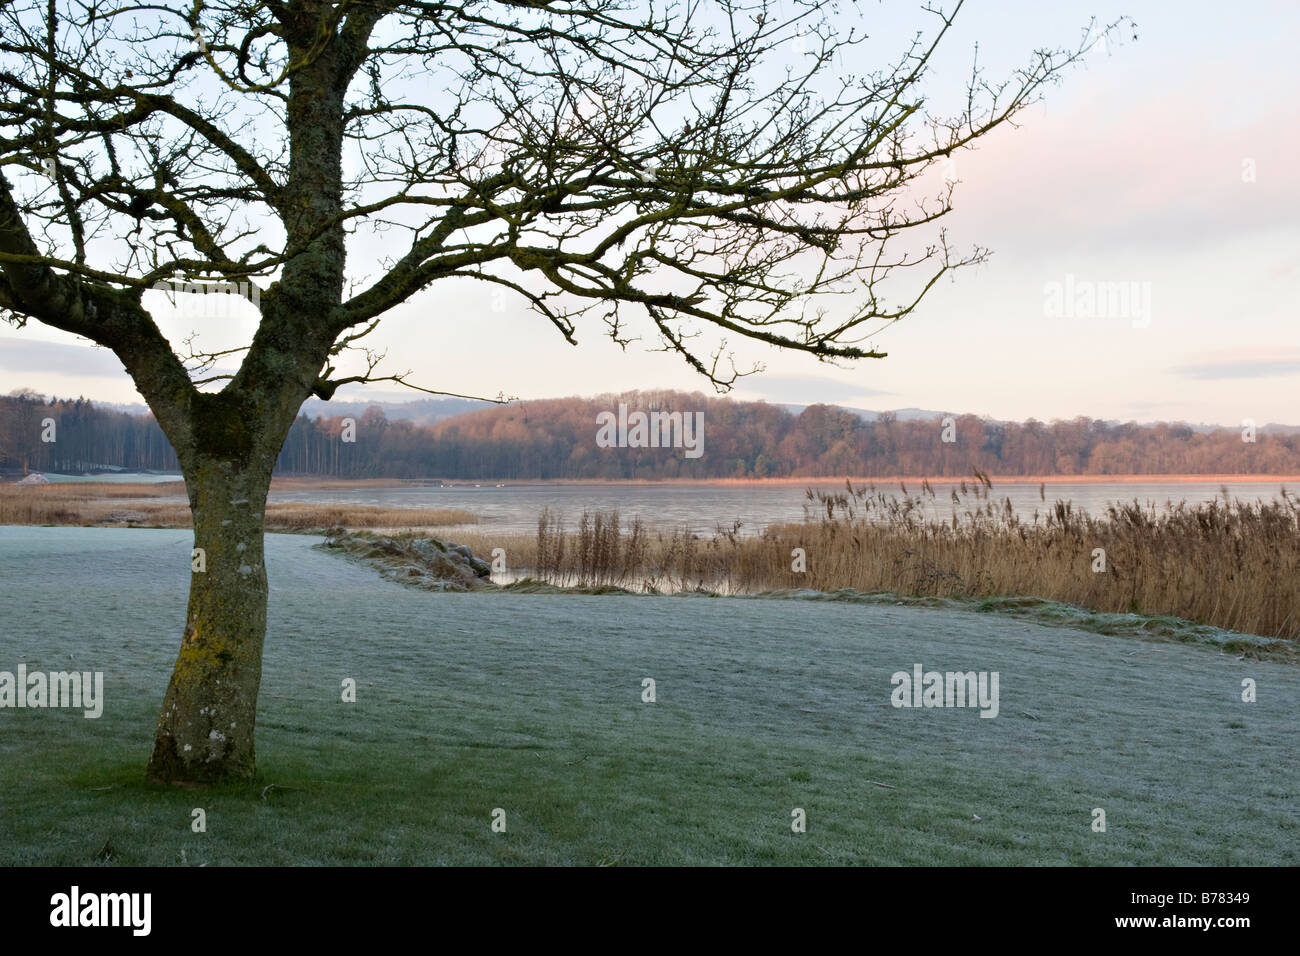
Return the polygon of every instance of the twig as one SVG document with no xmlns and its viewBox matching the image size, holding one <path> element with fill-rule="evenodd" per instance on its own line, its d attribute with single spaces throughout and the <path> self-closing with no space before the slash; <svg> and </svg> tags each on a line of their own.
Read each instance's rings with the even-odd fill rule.
<svg viewBox="0 0 1300 956">
<path fill-rule="evenodd" d="M 261 791 L 261 799 L 265 800 L 268 792 L 273 789 L 283 791 L 291 791 L 302 792 L 304 788 L 296 788 L 273 784 L 269 784 Z"/>
</svg>

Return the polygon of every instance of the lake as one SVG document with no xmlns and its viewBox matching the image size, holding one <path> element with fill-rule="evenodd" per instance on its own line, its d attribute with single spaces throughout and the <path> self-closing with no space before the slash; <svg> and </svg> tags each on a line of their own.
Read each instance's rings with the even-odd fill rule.
<svg viewBox="0 0 1300 956">
<path fill-rule="evenodd" d="M 402 508 L 457 508 L 480 515 L 483 529 L 506 534 L 534 533 L 543 507 L 563 517 L 566 527 L 574 528 L 583 510 L 618 510 L 625 519 L 639 517 L 648 525 L 660 528 L 688 527 L 696 533 L 711 533 L 719 523 L 729 528 L 739 521 L 742 533 L 758 533 L 770 523 L 802 520 L 808 500 L 804 492 L 807 486 L 834 492 L 844 490 L 844 483 L 810 479 L 808 484 L 743 485 L 627 484 L 533 484 L 430 486 L 372 487 L 276 490 L 272 500 Z M 1256 482 L 1152 482 L 1136 483 L 1060 483 L 1046 486 L 1046 502 L 1040 499 L 1038 484 L 994 484 L 989 500 L 1010 499 L 1013 509 L 1027 521 L 1060 498 L 1097 515 L 1116 502 L 1152 502 L 1158 507 L 1182 501 L 1192 505 L 1218 498 L 1225 483 L 1230 496 L 1245 501 L 1277 500 L 1281 484 Z M 937 497 L 929 510 L 939 518 L 948 518 L 952 512 L 950 492 L 961 482 L 933 482 Z M 898 483 L 881 483 L 876 489 L 902 496 Z M 920 490 L 920 482 L 907 482 L 907 490 L 914 495 Z"/>
<path fill-rule="evenodd" d="M 810 478 L 806 483 L 743 484 L 635 483 L 466 483 L 445 485 L 415 483 L 393 486 L 330 484 L 323 487 L 277 487 L 271 494 L 272 501 L 400 508 L 464 509 L 481 517 L 480 530 L 504 534 L 533 534 L 544 507 L 560 517 L 566 528 L 574 528 L 583 511 L 618 511 L 624 519 L 638 517 L 649 527 L 663 529 L 689 528 L 694 533 L 710 534 L 719 524 L 729 529 L 738 522 L 741 534 L 756 534 L 772 523 L 803 520 L 808 505 L 807 488 L 830 492 L 844 492 L 844 482 Z M 1097 516 L 1111 505 L 1136 501 L 1161 508 L 1184 501 L 1191 507 L 1221 497 L 1225 488 L 1230 497 L 1250 502 L 1277 500 L 1284 486 L 1290 494 L 1300 489 L 1300 481 L 1287 485 L 1277 481 L 1177 481 L 1155 478 L 1149 481 L 1067 482 L 1048 484 L 1042 499 L 1038 483 L 994 483 L 989 499 L 1000 506 L 1008 498 L 1015 513 L 1028 522 L 1059 499 Z M 926 512 L 943 521 L 953 513 L 951 492 L 959 488 L 961 479 L 931 482 L 937 496 L 926 503 Z M 47 475 L 50 481 L 160 482 L 181 480 L 179 475 L 121 473 L 94 477 Z M 875 489 L 901 498 L 902 489 L 897 481 L 878 482 Z M 919 480 L 907 480 L 907 491 L 915 497 L 921 489 Z M 974 506 L 974 497 L 968 497 L 958 513 Z M 157 500 L 185 501 L 181 495 Z"/>
</svg>

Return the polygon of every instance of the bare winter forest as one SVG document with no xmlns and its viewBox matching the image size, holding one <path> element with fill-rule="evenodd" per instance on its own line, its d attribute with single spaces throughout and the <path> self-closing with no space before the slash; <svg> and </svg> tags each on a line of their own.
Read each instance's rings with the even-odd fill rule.
<svg viewBox="0 0 1300 956">
<path fill-rule="evenodd" d="M 966 476 L 973 467 L 994 475 L 1143 475 L 1198 474 L 1287 475 L 1300 473 L 1300 429 L 1266 428 L 1244 441 L 1242 429 L 1196 429 L 1184 424 L 1115 423 L 1080 417 L 1070 421 L 1007 423 L 966 415 L 952 416 L 945 439 L 945 419 L 900 419 L 885 411 L 875 421 L 834 405 L 812 405 L 795 414 L 782 406 L 673 392 L 633 393 L 615 396 L 527 401 L 465 413 L 426 426 L 388 417 L 376 406 L 356 418 L 298 416 L 279 455 L 278 473 L 346 478 L 553 479 L 620 479 L 926 476 Z M 29 394 L 0 398 L 0 471 L 81 472 L 104 466 L 151 470 L 177 470 L 175 455 L 153 418 L 100 409 L 86 400 L 48 400 Z M 596 448 L 593 442 L 596 414 L 623 402 L 634 408 L 703 411 L 708 454 L 696 459 L 654 448 Z M 40 422 L 48 418 L 56 424 L 58 442 L 42 442 Z M 353 421 L 354 442 L 339 440 L 347 421 Z"/>
</svg>

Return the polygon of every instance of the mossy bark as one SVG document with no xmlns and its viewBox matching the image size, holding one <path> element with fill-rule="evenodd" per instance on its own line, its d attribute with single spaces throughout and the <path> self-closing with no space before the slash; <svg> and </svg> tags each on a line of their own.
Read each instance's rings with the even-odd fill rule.
<svg viewBox="0 0 1300 956">
<path fill-rule="evenodd" d="M 255 770 L 254 732 L 267 617 L 268 587 L 264 558 L 264 513 L 270 475 L 261 471 L 234 472 L 229 463 L 206 460 L 189 469 L 186 478 L 194 520 L 194 547 L 201 550 L 201 570 L 192 570 L 186 626 L 158 722 L 147 775 L 151 781 L 184 784 L 251 778 Z"/>
<path fill-rule="evenodd" d="M 190 444 L 177 447 L 194 522 L 194 547 L 202 553 L 193 563 L 185 632 L 163 702 L 146 775 L 151 781 L 184 785 L 252 778 L 255 772 L 254 732 L 268 609 L 268 580 L 264 557 L 265 507 L 277 454 L 329 348 L 328 338 L 311 338 L 303 331 L 295 352 L 265 344 L 247 361 L 240 374 L 258 373 L 253 383 L 234 392 L 197 396 L 192 404 Z M 282 323 L 287 301 L 281 296 L 268 294 L 269 306 L 264 304 L 274 323 Z"/>
</svg>

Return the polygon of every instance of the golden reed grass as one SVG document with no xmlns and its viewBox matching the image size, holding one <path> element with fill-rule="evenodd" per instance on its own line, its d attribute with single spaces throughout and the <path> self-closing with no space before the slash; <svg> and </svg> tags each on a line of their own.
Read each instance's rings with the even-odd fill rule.
<svg viewBox="0 0 1300 956">
<path fill-rule="evenodd" d="M 134 525 L 175 528 L 191 528 L 191 516 L 187 502 L 174 499 L 185 494 L 184 483 L 135 484 L 72 482 L 43 485 L 0 484 L 0 524 L 21 525 Z M 477 523 L 477 515 L 457 509 L 408 509 L 285 502 L 270 502 L 267 507 L 267 528 L 275 530 L 300 530 L 332 528 L 403 528 L 436 527 Z"/>
<path fill-rule="evenodd" d="M 1104 515 L 1090 516 L 1059 500 L 1026 519 L 1016 515 L 1008 499 L 997 504 L 987 475 L 963 485 L 945 500 L 925 481 L 918 494 L 888 494 L 848 483 L 841 493 L 807 491 L 806 521 L 769 527 L 759 536 L 740 536 L 737 528 L 720 528 L 707 538 L 685 532 L 649 533 L 636 519 L 623 528 L 616 513 L 584 516 L 576 532 L 565 532 L 549 514 L 543 514 L 533 546 L 517 541 L 508 550 L 513 571 L 528 567 L 537 578 L 552 584 L 749 593 L 790 588 L 963 598 L 1036 597 L 1099 611 L 1174 617 L 1251 634 L 1294 639 L 1300 637 L 1300 500 L 1283 492 L 1282 501 L 1258 504 L 1224 499 L 1197 506 L 1180 505 L 1159 511 L 1136 503 L 1110 507 Z"/>
</svg>

